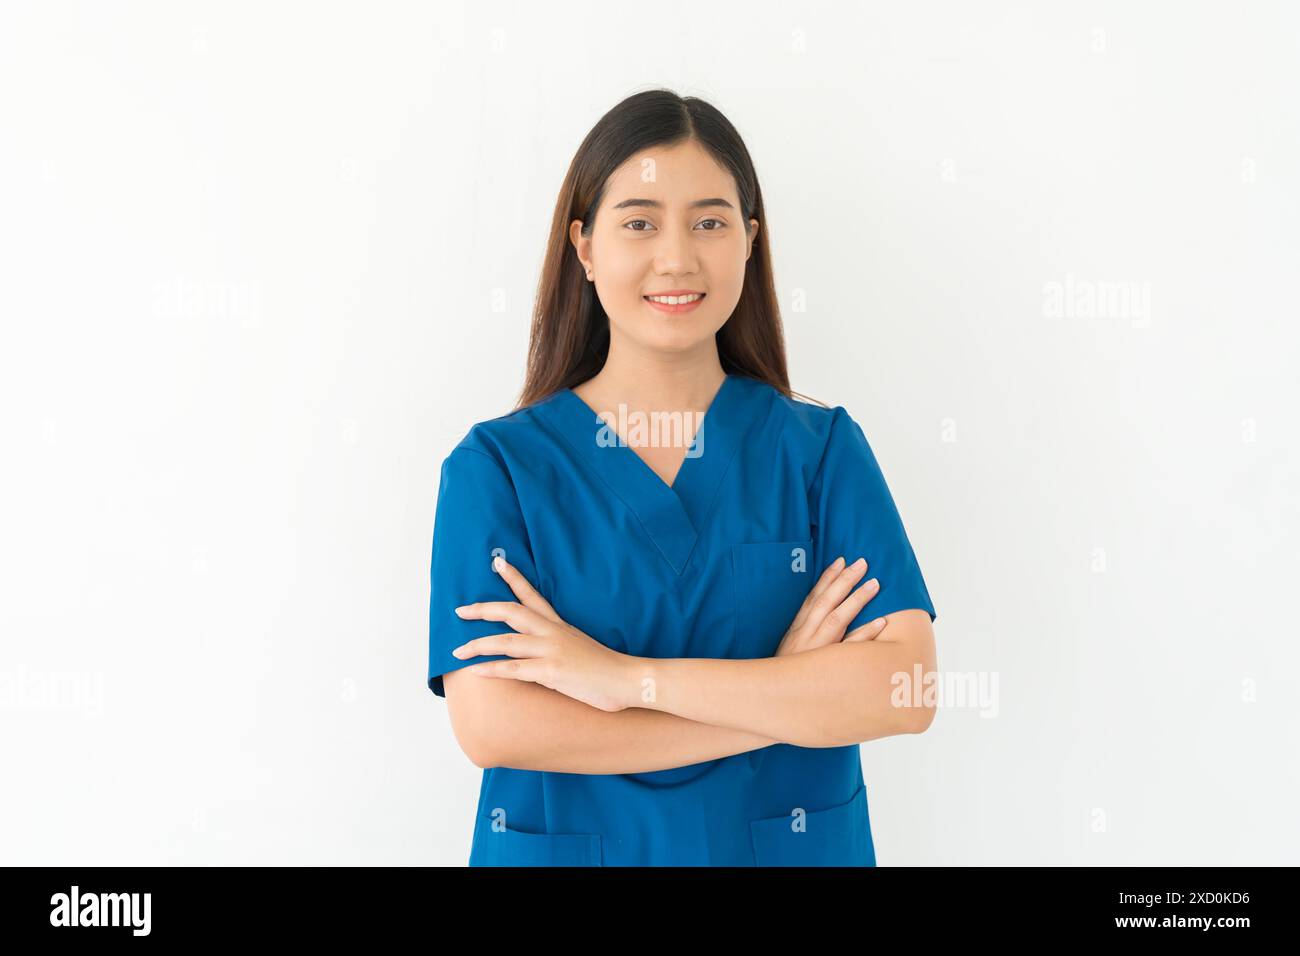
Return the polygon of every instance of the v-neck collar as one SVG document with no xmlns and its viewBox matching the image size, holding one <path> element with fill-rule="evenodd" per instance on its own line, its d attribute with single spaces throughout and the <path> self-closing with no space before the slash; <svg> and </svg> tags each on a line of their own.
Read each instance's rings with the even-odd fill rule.
<svg viewBox="0 0 1300 956">
<path fill-rule="evenodd" d="M 722 479 L 746 430 L 770 397 L 767 383 L 729 373 L 715 394 L 671 487 L 629 446 L 623 443 L 603 444 L 597 439 L 605 424 L 572 389 L 562 389 L 537 407 L 579 455 L 634 512 L 662 555 L 679 576 L 683 573 L 709 514 Z"/>
</svg>

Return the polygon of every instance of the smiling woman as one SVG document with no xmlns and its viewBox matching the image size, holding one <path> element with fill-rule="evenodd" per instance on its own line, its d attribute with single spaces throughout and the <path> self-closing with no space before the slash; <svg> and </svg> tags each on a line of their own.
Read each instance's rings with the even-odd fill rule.
<svg viewBox="0 0 1300 956">
<path fill-rule="evenodd" d="M 882 471 L 863 431 L 844 409 L 801 400 L 789 387 L 757 178 L 740 136 L 715 108 L 697 99 L 653 90 L 626 99 L 597 123 L 573 160 L 556 209 L 532 328 L 527 379 L 514 411 L 474 425 L 443 462 L 435 519 L 431 573 L 428 685 L 447 700 L 457 741 L 484 772 L 469 863 L 473 865 L 875 865 L 859 742 L 926 729 L 932 713 L 922 704 L 895 705 L 891 675 L 934 668 L 933 604 Z M 666 420 L 684 425 L 648 434 L 638 423 Z"/>
<path fill-rule="evenodd" d="M 630 348 L 684 351 L 698 346 L 702 336 L 721 330 L 738 304 L 760 222 L 742 214 L 736 180 L 726 164 L 692 137 L 673 144 L 662 144 L 635 152 L 610 173 L 602 195 L 608 208 L 598 207 L 594 221 L 574 219 L 568 226 L 569 238 L 594 287 L 612 334 L 623 337 Z M 688 316 L 690 321 L 664 323 L 661 316 Z M 673 278 L 677 276 L 691 276 L 689 284 Z"/>
</svg>

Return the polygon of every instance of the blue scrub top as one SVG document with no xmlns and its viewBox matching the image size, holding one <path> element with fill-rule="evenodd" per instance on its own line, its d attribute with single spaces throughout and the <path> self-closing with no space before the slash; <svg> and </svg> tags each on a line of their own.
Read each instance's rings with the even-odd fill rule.
<svg viewBox="0 0 1300 956">
<path fill-rule="evenodd" d="M 861 428 L 841 406 L 829 409 L 786 397 L 766 383 L 730 373 L 716 393 L 671 488 L 567 387 L 528 407 L 475 425 L 442 463 L 432 545 L 428 687 L 444 697 L 442 674 L 504 655 L 453 658 L 451 649 L 477 637 L 510 631 L 503 622 L 460 619 L 452 609 L 471 602 L 518 600 L 490 563 L 501 552 L 569 623 L 615 650 L 642 657 L 770 658 L 821 571 L 837 557 L 866 558 L 881 587 L 846 630 L 888 613 L 915 608 L 937 615 L 886 481 Z M 813 749 L 778 743 L 759 750 L 658 772 L 600 775 L 490 767 L 483 772 L 469 865 L 713 865 L 876 865 L 858 745 Z"/>
</svg>

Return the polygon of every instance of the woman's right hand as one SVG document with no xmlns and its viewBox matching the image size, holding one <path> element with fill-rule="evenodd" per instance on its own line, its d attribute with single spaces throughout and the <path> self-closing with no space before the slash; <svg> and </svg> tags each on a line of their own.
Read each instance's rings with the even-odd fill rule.
<svg viewBox="0 0 1300 956">
<path fill-rule="evenodd" d="M 842 556 L 825 570 L 810 592 L 782 640 L 774 656 L 790 655 L 839 642 L 856 642 L 872 640 L 884 630 L 888 620 L 882 617 L 863 625 L 846 635 L 845 629 L 863 607 L 878 593 L 879 585 L 875 578 L 853 590 L 867 570 L 867 563 L 863 557 L 846 567 Z"/>
</svg>

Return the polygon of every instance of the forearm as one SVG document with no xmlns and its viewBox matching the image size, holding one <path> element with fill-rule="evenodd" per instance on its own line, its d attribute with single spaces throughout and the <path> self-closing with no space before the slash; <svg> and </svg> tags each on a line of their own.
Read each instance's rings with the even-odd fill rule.
<svg viewBox="0 0 1300 956">
<path fill-rule="evenodd" d="M 803 747 L 835 747 L 911 731 L 910 709 L 892 705 L 893 676 L 899 672 L 911 673 L 916 655 L 907 644 L 881 641 L 837 643 L 791 655 L 747 660 L 691 658 L 638 658 L 631 669 L 640 688 L 641 707 L 712 725 L 758 734 Z"/>
<path fill-rule="evenodd" d="M 490 765 L 542 771 L 593 774 L 642 773 L 684 766 L 758 749 L 781 742 L 764 735 L 740 729 L 707 724 L 668 713 L 635 707 L 616 712 L 605 712 L 539 685 L 508 682 L 506 697 L 508 705 L 491 718 L 492 728 L 487 749 Z"/>
</svg>

